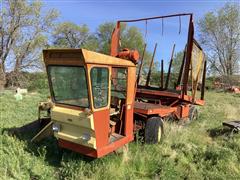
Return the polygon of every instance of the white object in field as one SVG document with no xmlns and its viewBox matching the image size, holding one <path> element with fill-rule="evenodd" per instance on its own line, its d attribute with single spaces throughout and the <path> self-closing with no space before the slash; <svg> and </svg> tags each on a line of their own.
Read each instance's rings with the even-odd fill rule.
<svg viewBox="0 0 240 180">
<path fill-rule="evenodd" d="M 16 93 L 23 94 L 27 94 L 28 92 L 28 90 L 26 89 L 17 88 Z"/>
<path fill-rule="evenodd" d="M 14 96 L 15 97 L 17 101 L 24 99 L 23 98 L 22 94 L 21 94 L 17 92 Z"/>
</svg>

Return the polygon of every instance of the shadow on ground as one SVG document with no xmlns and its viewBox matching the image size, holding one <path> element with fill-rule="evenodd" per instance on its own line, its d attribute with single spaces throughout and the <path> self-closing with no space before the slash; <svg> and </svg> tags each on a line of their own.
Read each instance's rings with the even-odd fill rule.
<svg viewBox="0 0 240 180">
<path fill-rule="evenodd" d="M 210 137 L 215 138 L 222 136 L 225 137 L 231 137 L 235 134 L 239 132 L 237 131 L 236 131 L 230 128 L 226 127 L 217 127 L 219 128 L 208 129 L 207 132 L 208 132 Z"/>
<path fill-rule="evenodd" d="M 67 161 L 73 159 L 73 158 L 77 160 L 86 162 L 90 162 L 94 160 L 93 158 L 87 157 L 69 150 L 60 148 L 56 139 L 52 136 L 42 140 L 41 141 L 36 143 L 30 141 L 37 134 L 37 130 L 33 130 L 26 132 L 22 132 L 12 133 L 12 128 L 6 128 L 2 130 L 2 134 L 6 134 L 7 135 L 16 137 L 16 139 L 26 142 L 27 146 L 26 151 L 38 157 L 44 155 L 45 157 L 45 161 L 50 165 L 56 167 L 61 167 L 61 163 L 63 159 L 63 154 L 64 156 L 64 161 Z"/>
</svg>

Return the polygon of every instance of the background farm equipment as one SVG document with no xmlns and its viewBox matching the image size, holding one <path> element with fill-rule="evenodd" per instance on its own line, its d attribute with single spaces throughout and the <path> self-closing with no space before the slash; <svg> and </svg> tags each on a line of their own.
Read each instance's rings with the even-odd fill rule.
<svg viewBox="0 0 240 180">
<path fill-rule="evenodd" d="M 231 121 L 227 121 L 223 122 L 223 126 L 230 128 L 232 131 L 239 132 L 240 130 L 240 121 L 238 120 L 233 120 Z"/>
</svg>

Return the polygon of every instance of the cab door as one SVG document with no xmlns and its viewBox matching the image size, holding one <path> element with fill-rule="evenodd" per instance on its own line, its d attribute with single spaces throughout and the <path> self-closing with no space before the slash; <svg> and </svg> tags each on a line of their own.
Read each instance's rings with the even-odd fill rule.
<svg viewBox="0 0 240 180">
<path fill-rule="evenodd" d="M 99 148 L 106 146 L 108 144 L 109 124 L 110 119 L 109 118 L 109 114 L 110 112 L 109 107 L 110 97 L 109 99 L 110 91 L 110 69 L 108 66 L 92 65 L 88 65 L 89 83 L 91 98 L 91 106 L 93 114 L 94 122 L 94 127 L 96 139 L 96 147 Z"/>
</svg>

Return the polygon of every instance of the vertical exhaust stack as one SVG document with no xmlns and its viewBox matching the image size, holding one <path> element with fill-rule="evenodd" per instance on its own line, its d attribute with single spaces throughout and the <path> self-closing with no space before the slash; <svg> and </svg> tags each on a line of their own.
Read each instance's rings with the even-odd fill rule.
<svg viewBox="0 0 240 180">
<path fill-rule="evenodd" d="M 116 26 L 113 31 L 111 39 L 111 44 L 110 55 L 116 57 L 118 55 L 119 49 L 120 32 L 120 22 L 118 21 Z"/>
</svg>

